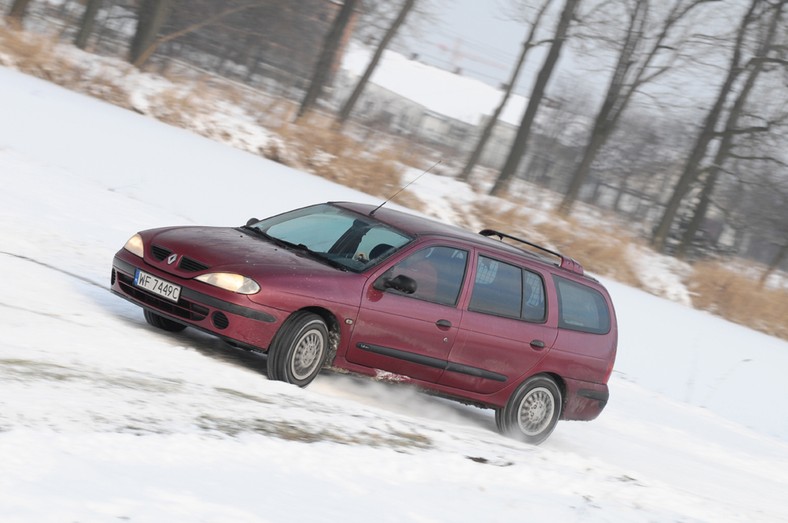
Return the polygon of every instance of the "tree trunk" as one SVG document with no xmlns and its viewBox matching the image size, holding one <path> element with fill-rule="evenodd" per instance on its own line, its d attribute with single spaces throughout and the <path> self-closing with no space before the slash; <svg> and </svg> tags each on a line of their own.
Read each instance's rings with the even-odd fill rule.
<svg viewBox="0 0 788 523">
<path fill-rule="evenodd" d="M 345 0 L 324 41 L 321 54 L 316 64 L 310 84 L 297 114 L 296 119 L 301 117 L 314 106 L 330 76 L 340 45 L 352 18 L 353 13 L 359 0 Z"/>
<path fill-rule="evenodd" d="M 477 164 L 486 145 L 501 114 L 513 91 L 529 50 L 534 46 L 533 41 L 534 37 L 544 13 L 551 2 L 547 0 L 542 6 L 539 11 L 529 30 L 528 34 L 522 44 L 522 49 L 517 61 L 508 81 L 505 85 L 505 90 L 500 102 L 485 125 L 474 149 L 466 161 L 464 168 L 458 176 L 458 180 L 467 182 L 473 169 Z"/>
<path fill-rule="evenodd" d="M 667 203 L 663 214 L 651 240 L 652 247 L 659 252 L 665 252 L 667 245 L 668 235 L 678 212 L 681 202 L 698 176 L 700 165 L 707 153 L 708 148 L 715 135 L 715 128 L 723 110 L 724 105 L 741 71 L 741 56 L 748 27 L 752 21 L 755 10 L 761 0 L 751 0 L 751 3 L 738 29 L 732 57 L 727 72 L 726 77 L 720 89 L 714 104 L 705 118 L 704 123 L 693 147 L 686 161 L 679 179 Z"/>
<path fill-rule="evenodd" d="M 691 246 L 692 241 L 695 237 L 697 232 L 705 219 L 705 216 L 711 204 L 711 199 L 720 171 L 718 168 L 712 168 L 705 181 L 698 199 L 698 203 L 683 235 L 680 243 L 676 251 L 676 258 L 685 259 Z"/>
<path fill-rule="evenodd" d="M 14 1 L 7 15 L 7 19 L 8 18 L 14 23 L 20 26 L 23 18 L 24 18 L 25 12 L 31 0 L 14 0 Z"/>
<path fill-rule="evenodd" d="M 546 86 L 552 74 L 554 68 L 560 56 L 561 50 L 566 38 L 566 34 L 580 0 L 566 0 L 564 7 L 554 34 L 552 43 L 532 90 L 528 105 L 525 112 L 506 161 L 491 190 L 490 195 L 499 196 L 507 190 L 510 180 L 514 175 L 526 151 L 529 135 L 537 112 L 545 93 Z"/>
<path fill-rule="evenodd" d="M 754 56 L 750 61 L 749 72 L 740 92 L 729 113 L 719 146 L 709 170 L 709 174 L 704 184 L 700 197 L 689 224 L 683 235 L 676 255 L 681 258 L 687 254 L 692 241 L 704 220 L 710 204 L 712 195 L 722 167 L 730 155 L 737 126 L 750 94 L 755 85 L 760 74 L 764 70 L 765 59 L 772 48 L 779 24 L 783 3 L 774 6 L 775 11 L 769 25 L 768 31 Z"/>
<path fill-rule="evenodd" d="M 143 57 L 147 58 L 149 54 L 147 51 L 152 48 L 161 29 L 168 19 L 174 0 L 142 0 L 138 9 L 138 21 L 136 30 L 129 49 L 129 62 L 139 67 L 144 63 Z"/>
<path fill-rule="evenodd" d="M 75 39 L 75 46 L 84 50 L 86 47 L 88 39 L 92 33 L 97 13 L 103 0 L 88 0 L 81 22 L 79 31 Z"/>
<path fill-rule="evenodd" d="M 341 109 L 337 117 L 337 122 L 341 125 L 345 123 L 378 64 L 383 53 L 404 22 L 408 14 L 415 5 L 416 0 L 405 0 L 405 1 L 396 18 L 383 37 L 365 71 L 360 79 L 357 83 L 352 93 Z"/>
<path fill-rule="evenodd" d="M 784 243 L 786 244 L 781 245 L 777 253 L 773 259 L 771 263 L 767 268 L 762 274 L 759 280 L 760 287 L 763 287 L 771 274 L 779 267 L 788 254 L 788 243 Z"/>
</svg>

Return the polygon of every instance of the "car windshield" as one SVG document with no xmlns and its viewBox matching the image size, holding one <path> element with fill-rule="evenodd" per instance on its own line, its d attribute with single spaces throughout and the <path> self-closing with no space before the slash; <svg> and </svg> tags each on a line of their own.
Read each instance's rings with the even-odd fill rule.
<svg viewBox="0 0 788 523">
<path fill-rule="evenodd" d="M 296 210 L 248 224 L 243 229 L 259 235 L 293 250 L 300 251 L 316 259 L 345 270 L 360 272 L 379 263 L 412 240 L 410 236 L 379 222 L 372 217 L 358 214 L 332 205 L 322 204 Z"/>
</svg>

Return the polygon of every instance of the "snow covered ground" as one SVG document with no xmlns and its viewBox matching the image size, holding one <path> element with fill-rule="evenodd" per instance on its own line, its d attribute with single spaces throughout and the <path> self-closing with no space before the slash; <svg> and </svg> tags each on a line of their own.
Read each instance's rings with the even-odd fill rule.
<svg viewBox="0 0 788 523">
<path fill-rule="evenodd" d="M 788 521 L 788 379 L 788 343 L 610 281 L 622 336 L 607 409 L 593 423 L 562 422 L 542 447 L 527 446 L 496 435 L 492 413 L 423 395 L 410 389 L 325 373 L 305 390 L 266 380 L 264 358 L 238 351 L 191 329 L 174 336 L 147 327 L 140 310 L 107 291 L 112 254 L 138 229 L 173 224 L 231 225 L 305 204 L 337 199 L 370 201 L 374 198 L 0 67 L 0 455 L 0 522 L 101 522 L 436 521 Z M 422 196 L 441 179 L 426 176 Z"/>
</svg>

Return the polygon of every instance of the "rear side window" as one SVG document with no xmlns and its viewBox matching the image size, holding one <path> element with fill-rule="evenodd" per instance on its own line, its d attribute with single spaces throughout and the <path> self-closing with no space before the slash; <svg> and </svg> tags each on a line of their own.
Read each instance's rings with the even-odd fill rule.
<svg viewBox="0 0 788 523">
<path fill-rule="evenodd" d="M 529 321 L 536 322 L 541 322 L 545 320 L 546 307 L 545 306 L 545 292 L 542 278 L 536 274 L 524 269 L 524 299 L 522 313 L 522 318 Z"/>
<path fill-rule="evenodd" d="M 608 306 L 602 294 L 589 287 L 554 275 L 558 297 L 559 311 L 559 328 L 599 334 L 607 333 L 610 329 L 610 318 Z"/>
<path fill-rule="evenodd" d="M 541 278 L 537 275 L 513 265 L 488 258 L 484 256 L 479 256 L 474 286 L 469 306 L 469 310 L 493 315 L 539 322 L 544 319 L 545 311 L 544 288 Z"/>
</svg>

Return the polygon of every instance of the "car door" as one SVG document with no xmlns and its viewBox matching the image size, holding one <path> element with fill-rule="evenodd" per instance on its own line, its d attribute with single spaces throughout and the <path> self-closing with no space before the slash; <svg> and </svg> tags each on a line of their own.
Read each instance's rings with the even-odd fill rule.
<svg viewBox="0 0 788 523">
<path fill-rule="evenodd" d="M 449 365 L 440 380 L 440 384 L 486 394 L 493 393 L 510 384 L 536 365 L 549 351 L 555 341 L 557 328 L 551 324 L 556 320 L 547 317 L 547 307 L 543 276 L 536 272 L 480 254 L 476 261 L 470 299 L 462 320 L 459 334 L 449 358 Z"/>
<path fill-rule="evenodd" d="M 465 277 L 468 255 L 467 250 L 445 245 L 432 245 L 415 250 L 371 278 L 362 297 L 360 310 L 348 350 L 348 361 L 392 373 L 430 382 L 438 381 L 447 364 L 449 354 L 456 338 L 462 314 L 457 305 Z M 395 288 L 384 289 L 380 283 L 398 276 L 405 276 L 415 282 L 415 291 L 410 292 Z"/>
</svg>

